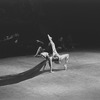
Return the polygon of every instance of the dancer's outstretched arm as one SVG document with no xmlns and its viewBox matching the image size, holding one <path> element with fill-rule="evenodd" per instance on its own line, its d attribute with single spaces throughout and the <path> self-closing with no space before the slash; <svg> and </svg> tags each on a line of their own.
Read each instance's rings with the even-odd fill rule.
<svg viewBox="0 0 100 100">
<path fill-rule="evenodd" d="M 40 56 L 40 52 L 42 48 L 43 47 L 39 47 L 35 55 L 33 56 L 37 57 L 35 56 Z"/>
</svg>

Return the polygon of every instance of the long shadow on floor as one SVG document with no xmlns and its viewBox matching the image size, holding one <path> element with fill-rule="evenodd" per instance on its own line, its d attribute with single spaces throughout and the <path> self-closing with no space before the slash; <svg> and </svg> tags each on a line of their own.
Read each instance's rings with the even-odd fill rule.
<svg viewBox="0 0 100 100">
<path fill-rule="evenodd" d="M 43 61 L 39 63 L 39 64 L 32 68 L 28 70 L 21 73 L 14 74 L 8 75 L 0 76 L 0 86 L 2 86 L 14 84 L 21 82 L 28 79 L 36 77 L 38 75 L 48 72 L 50 72 L 50 70 L 39 71 L 44 67 L 45 63 L 46 65 L 46 60 Z M 60 71 L 63 69 L 53 69 L 53 71 Z"/>
</svg>

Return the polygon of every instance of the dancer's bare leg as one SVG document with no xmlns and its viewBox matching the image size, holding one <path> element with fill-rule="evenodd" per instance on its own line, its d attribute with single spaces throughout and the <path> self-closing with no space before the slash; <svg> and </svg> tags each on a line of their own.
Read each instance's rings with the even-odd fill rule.
<svg viewBox="0 0 100 100">
<path fill-rule="evenodd" d="M 43 52 L 42 51 L 41 56 L 47 60 L 50 68 L 50 72 L 52 73 L 53 72 L 52 69 L 52 57 L 50 57 L 48 52 Z M 46 66 L 45 64 L 43 70 L 44 70 Z"/>
<path fill-rule="evenodd" d="M 43 72 L 45 70 L 46 64 L 46 62 L 43 68 Z"/>
<path fill-rule="evenodd" d="M 61 62 L 64 58 L 65 62 L 64 65 L 63 65 L 65 69 L 66 70 L 67 70 L 67 66 L 69 58 L 69 54 L 62 54 L 61 56 L 60 54 L 60 58 L 59 56 Z"/>
<path fill-rule="evenodd" d="M 52 41 L 52 37 L 50 37 L 49 33 L 48 36 L 52 49 L 53 53 L 53 56 L 59 56 L 59 55 L 56 49 L 54 42 Z"/>
<path fill-rule="evenodd" d="M 53 73 L 52 68 L 52 57 L 49 57 L 49 60 L 48 60 L 50 68 L 50 72 Z"/>
<path fill-rule="evenodd" d="M 48 61 L 48 62 L 50 68 L 50 72 L 53 73 L 52 68 L 52 57 L 46 56 L 46 58 Z M 43 70 L 44 70 L 46 66 L 45 64 Z"/>
</svg>

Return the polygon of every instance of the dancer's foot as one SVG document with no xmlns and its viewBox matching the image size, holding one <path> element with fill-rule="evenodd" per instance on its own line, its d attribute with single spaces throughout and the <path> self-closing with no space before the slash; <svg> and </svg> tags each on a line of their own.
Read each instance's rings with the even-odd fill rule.
<svg viewBox="0 0 100 100">
<path fill-rule="evenodd" d="M 67 69 L 67 65 L 65 63 L 64 68 L 66 71 Z"/>
<path fill-rule="evenodd" d="M 54 71 L 50 71 L 50 73 L 54 73 Z"/>
</svg>

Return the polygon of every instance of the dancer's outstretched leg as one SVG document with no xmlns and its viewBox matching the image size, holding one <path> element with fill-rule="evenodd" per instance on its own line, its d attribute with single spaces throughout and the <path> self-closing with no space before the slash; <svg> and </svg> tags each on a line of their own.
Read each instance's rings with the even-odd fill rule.
<svg viewBox="0 0 100 100">
<path fill-rule="evenodd" d="M 48 33 L 48 37 L 52 48 L 53 56 L 59 56 L 58 52 L 57 52 L 54 42 L 52 40 L 52 36 L 51 38 L 49 34 Z"/>
</svg>

